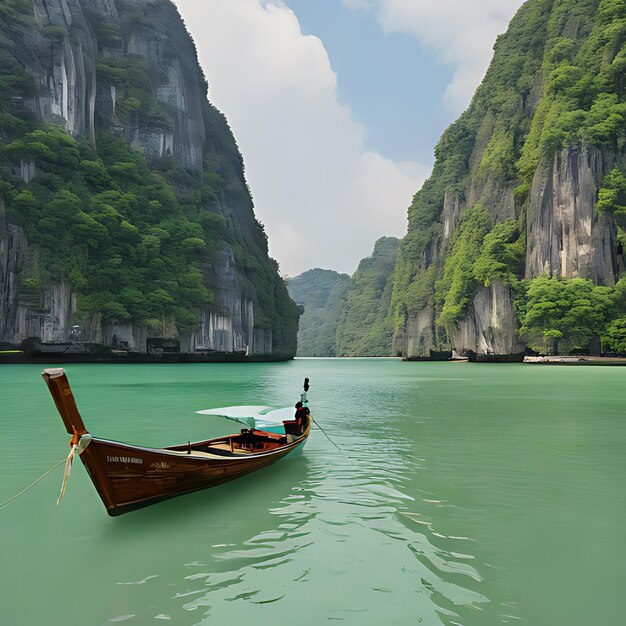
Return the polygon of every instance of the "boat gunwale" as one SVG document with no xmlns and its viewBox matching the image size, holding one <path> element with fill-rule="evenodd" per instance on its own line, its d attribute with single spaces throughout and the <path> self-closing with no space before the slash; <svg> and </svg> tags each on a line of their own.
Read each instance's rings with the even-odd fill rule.
<svg viewBox="0 0 626 626">
<path fill-rule="evenodd" d="M 198 452 L 189 454 L 189 452 L 173 450 L 169 448 L 154 448 L 136 445 L 114 440 L 103 439 L 94 436 L 89 444 L 92 446 L 96 443 L 118 446 L 152 454 L 159 455 L 171 456 L 175 458 L 194 458 L 197 460 L 221 460 L 230 461 L 260 458 L 273 455 L 283 451 L 287 451 L 306 441 L 310 428 L 310 422 L 304 434 L 292 442 L 264 452 L 258 452 L 250 453 L 246 451 L 238 453 L 234 453 L 217 454 L 213 454 L 209 452 Z M 189 445 L 209 444 L 212 440 L 193 442 Z M 218 440 L 227 439 L 231 436 L 238 436 L 238 434 L 217 438 Z M 187 444 L 174 444 L 177 446 L 183 446 Z"/>
</svg>

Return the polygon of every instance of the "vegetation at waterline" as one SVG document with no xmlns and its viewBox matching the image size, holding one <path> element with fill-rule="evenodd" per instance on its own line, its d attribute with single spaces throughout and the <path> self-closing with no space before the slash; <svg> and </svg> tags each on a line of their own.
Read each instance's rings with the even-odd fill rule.
<svg viewBox="0 0 626 626">
<path fill-rule="evenodd" d="M 529 346 L 541 353 L 567 351 L 587 348 L 592 340 L 601 338 L 605 351 L 622 353 L 626 352 L 625 334 L 626 318 L 623 314 L 626 309 L 626 278 L 621 279 L 614 288 L 594 285 L 591 280 L 579 279 L 564 280 L 545 276 L 527 282 L 524 286 L 524 294 L 517 301 L 521 322 L 521 334 Z"/>
</svg>

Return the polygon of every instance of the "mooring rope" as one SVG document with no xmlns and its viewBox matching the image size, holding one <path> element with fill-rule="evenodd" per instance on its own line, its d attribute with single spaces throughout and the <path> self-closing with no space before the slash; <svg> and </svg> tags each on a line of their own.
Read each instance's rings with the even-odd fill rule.
<svg viewBox="0 0 626 626">
<path fill-rule="evenodd" d="M 75 453 L 78 449 L 78 445 L 72 445 L 71 449 L 66 460 L 65 468 L 64 473 L 62 484 L 61 491 L 56 503 L 58 507 L 65 494 L 67 485 L 68 478 L 71 472 L 71 469 Z"/>
<path fill-rule="evenodd" d="M 316 420 L 311 417 L 311 418 L 313 422 L 321 431 L 332 444 L 341 452 L 343 452 L 343 451 L 330 437 L 325 431 L 316 421 Z"/>
<path fill-rule="evenodd" d="M 66 457 L 61 460 L 34 481 L 28 486 L 8 500 L 1 504 L 0 505 L 0 509 L 4 507 L 15 500 L 22 495 L 28 491 L 44 478 L 61 465 L 68 462 Z"/>
</svg>

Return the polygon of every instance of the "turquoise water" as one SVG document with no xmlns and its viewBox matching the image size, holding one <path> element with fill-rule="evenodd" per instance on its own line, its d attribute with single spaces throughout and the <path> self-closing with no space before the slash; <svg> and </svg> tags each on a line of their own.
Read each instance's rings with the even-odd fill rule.
<svg viewBox="0 0 626 626">
<path fill-rule="evenodd" d="M 56 508 L 62 472 L 61 468 L 0 512 L 0 624 L 46 626 L 173 623 L 177 625 L 242 624 L 249 619 L 259 626 L 294 623 L 304 626 L 332 623 L 365 626 L 523 624 L 537 626 L 626 623 L 622 586 L 626 547 L 626 418 L 624 414 L 625 368 L 429 363 L 404 363 L 394 360 L 298 360 L 286 364 L 80 365 L 65 367 L 86 424 L 97 436 L 155 446 L 220 435 L 232 430 L 232 422 L 193 413 L 197 410 L 235 404 L 284 406 L 297 400 L 304 376 L 311 377 L 310 404 L 314 416 L 343 451 L 339 453 L 320 431 L 314 431 L 302 454 L 229 484 L 173 500 L 117 518 L 108 518 L 80 462 L 75 463 L 65 500 Z M 67 454 L 67 437 L 37 366 L 1 366 L 0 371 L 0 502 L 5 501 Z"/>
</svg>

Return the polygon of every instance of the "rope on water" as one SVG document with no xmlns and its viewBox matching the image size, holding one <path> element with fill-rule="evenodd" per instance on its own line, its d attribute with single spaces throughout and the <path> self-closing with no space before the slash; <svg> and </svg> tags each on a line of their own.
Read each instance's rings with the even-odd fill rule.
<svg viewBox="0 0 626 626">
<path fill-rule="evenodd" d="M 0 505 L 0 509 L 6 506 L 28 491 L 44 478 L 61 465 L 67 462 L 67 458 L 63 458 L 62 460 L 57 463 L 47 471 L 39 477 L 28 486 L 8 500 L 1 504 Z"/>
<path fill-rule="evenodd" d="M 324 430 L 316 421 L 316 420 L 312 418 L 313 423 L 317 426 L 330 442 L 341 452 L 343 452 L 343 451 L 330 437 Z"/>
</svg>

